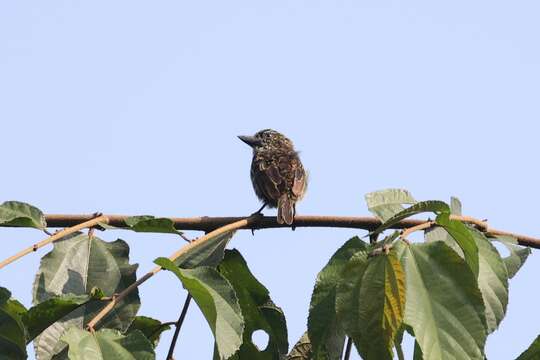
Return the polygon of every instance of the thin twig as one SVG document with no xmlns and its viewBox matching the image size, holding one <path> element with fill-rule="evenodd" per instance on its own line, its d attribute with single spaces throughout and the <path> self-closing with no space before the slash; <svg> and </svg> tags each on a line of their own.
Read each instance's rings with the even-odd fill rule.
<svg viewBox="0 0 540 360">
<path fill-rule="evenodd" d="M 427 229 L 433 226 L 436 223 L 433 221 L 427 221 L 425 222 L 417 225 L 406 229 L 400 234 L 400 238 L 404 240 L 407 240 L 408 236 L 413 233 L 417 231 L 419 231 Z"/>
<path fill-rule="evenodd" d="M 180 249 L 171 255 L 169 259 L 173 261 L 193 248 L 203 244 L 215 237 L 238 229 L 249 225 L 260 217 L 254 216 L 248 218 L 244 218 L 238 221 L 228 224 L 208 233 L 193 241 L 185 245 Z M 121 292 L 104 307 L 87 325 L 88 330 L 93 331 L 94 328 L 114 307 L 139 286 L 157 273 L 162 269 L 159 265 L 149 272 Z"/>
<path fill-rule="evenodd" d="M 322 227 L 349 228 L 364 229 L 370 231 L 374 230 L 382 224 L 377 218 L 371 217 L 314 216 L 301 216 L 295 216 L 295 227 Z M 182 230 L 189 230 L 210 231 L 231 223 L 244 219 L 246 217 L 194 217 L 190 218 L 170 218 L 173 222 L 175 228 Z M 540 239 L 534 237 L 493 229 L 488 227 L 486 222 L 472 217 L 451 215 L 451 219 L 458 220 L 473 224 L 489 236 L 506 235 L 515 237 L 520 245 L 540 249 Z M 45 216 L 48 227 L 69 227 L 91 219 L 92 215 L 66 215 L 50 214 Z M 287 224 L 278 224 L 275 217 L 271 217 L 267 216 L 242 227 L 242 229 L 280 228 L 289 227 Z M 396 223 L 391 229 L 405 229 L 425 223 L 427 220 L 407 219 Z M 110 225 L 120 228 L 128 228 L 124 221 L 130 216 L 120 215 L 106 215 L 109 220 Z"/>
<path fill-rule="evenodd" d="M 181 328 L 188 310 L 190 302 L 192 298 L 190 294 L 188 292 L 188 294 L 185 301 L 179 318 L 175 325 L 176 327 L 170 346 L 167 357 L 167 360 L 174 360 L 173 356 L 175 347 L 179 334 Z"/>
<path fill-rule="evenodd" d="M 103 215 L 78 224 L 55 233 L 47 238 L 33 245 L 6 259 L 0 263 L 0 269 L 26 255 L 36 251 L 42 247 L 46 245 L 85 228 L 91 228 L 95 225 L 99 223 L 108 223 L 108 217 Z"/>
<path fill-rule="evenodd" d="M 352 339 L 349 337 L 347 337 L 346 347 L 345 350 L 345 354 L 343 360 L 349 360 L 351 352 L 352 346 Z"/>
</svg>

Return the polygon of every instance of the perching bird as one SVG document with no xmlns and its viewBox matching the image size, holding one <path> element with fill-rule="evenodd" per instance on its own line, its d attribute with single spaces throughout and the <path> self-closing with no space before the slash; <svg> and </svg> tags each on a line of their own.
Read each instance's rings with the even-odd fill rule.
<svg viewBox="0 0 540 360">
<path fill-rule="evenodd" d="M 293 144 L 288 138 L 276 131 L 269 129 L 258 131 L 254 136 L 238 136 L 241 140 L 253 148 L 253 157 L 251 165 L 251 179 L 256 195 L 264 204 L 256 213 L 260 213 L 266 206 L 278 208 L 277 223 L 292 225 L 296 211 L 296 202 L 302 198 L 306 190 L 307 184 L 307 177 L 298 154 L 294 149 Z"/>
</svg>

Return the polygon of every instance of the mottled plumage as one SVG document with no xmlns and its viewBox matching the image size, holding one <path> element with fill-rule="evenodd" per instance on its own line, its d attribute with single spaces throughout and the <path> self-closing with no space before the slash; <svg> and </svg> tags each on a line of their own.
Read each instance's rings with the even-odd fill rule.
<svg viewBox="0 0 540 360">
<path fill-rule="evenodd" d="M 253 157 L 251 165 L 251 179 L 256 194 L 263 202 L 265 206 L 273 207 L 278 209 L 277 219 L 278 223 L 292 224 L 294 219 L 296 202 L 303 198 L 307 185 L 307 177 L 297 152 L 294 149 L 293 143 L 283 135 L 276 131 L 269 129 L 258 131 L 254 136 L 239 136 L 239 138 L 253 148 Z"/>
</svg>

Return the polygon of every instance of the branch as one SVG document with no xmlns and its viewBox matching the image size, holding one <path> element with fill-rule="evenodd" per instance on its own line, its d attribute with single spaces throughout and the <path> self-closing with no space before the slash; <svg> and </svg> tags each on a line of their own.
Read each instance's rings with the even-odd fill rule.
<svg viewBox="0 0 540 360">
<path fill-rule="evenodd" d="M 175 324 L 176 328 L 171 342 L 167 357 L 166 359 L 169 360 L 174 360 L 173 356 L 175 347 L 178 337 L 181 328 L 189 307 L 190 302 L 192 298 L 190 294 L 188 293 L 179 318 L 177 322 Z"/>
<path fill-rule="evenodd" d="M 374 231 L 381 223 L 377 218 L 371 217 L 316 216 L 296 216 L 294 222 L 295 227 L 319 227 L 352 228 Z M 196 230 L 208 232 L 229 224 L 245 219 L 245 217 L 194 217 L 190 218 L 169 218 L 173 221 L 175 228 L 181 230 Z M 452 215 L 451 218 L 475 225 L 488 236 L 493 236 L 502 235 L 515 237 L 520 245 L 540 249 L 540 239 L 532 237 L 489 228 L 486 222 L 481 220 L 466 216 L 458 216 Z M 49 214 L 45 216 L 48 227 L 69 227 L 92 219 L 93 215 L 71 215 Z M 291 226 L 284 224 L 278 224 L 275 217 L 261 217 L 241 227 L 243 229 L 283 228 Z M 405 229 L 424 224 L 427 220 L 407 219 L 392 226 L 393 229 Z M 109 220 L 110 225 L 120 228 L 128 228 L 124 221 L 130 216 L 122 215 L 105 215 Z"/>
<path fill-rule="evenodd" d="M 241 228 L 248 227 L 254 223 L 261 216 L 250 216 L 252 217 L 245 218 L 223 226 L 202 236 L 199 238 L 187 244 L 174 253 L 168 258 L 172 261 L 175 261 L 179 257 L 193 248 L 199 246 L 215 237 Z M 133 291 L 140 285 L 159 272 L 162 268 L 159 265 L 125 289 L 111 300 L 87 325 L 87 329 L 90 331 L 94 331 L 95 326 L 114 308 L 114 306 L 124 299 L 127 295 Z"/>
<path fill-rule="evenodd" d="M 79 223 L 74 225 L 61 231 L 59 231 L 45 239 L 31 246 L 8 258 L 0 263 L 0 269 L 22 257 L 28 254 L 36 251 L 40 248 L 46 245 L 62 238 L 85 228 L 91 228 L 99 223 L 108 223 L 108 217 L 103 215 L 95 217 L 95 215 L 90 217 L 90 219 L 82 220 L 85 222 Z"/>
<path fill-rule="evenodd" d="M 352 344 L 352 339 L 349 337 L 347 337 L 345 352 L 343 359 L 345 360 L 349 360 L 351 354 Z"/>
</svg>

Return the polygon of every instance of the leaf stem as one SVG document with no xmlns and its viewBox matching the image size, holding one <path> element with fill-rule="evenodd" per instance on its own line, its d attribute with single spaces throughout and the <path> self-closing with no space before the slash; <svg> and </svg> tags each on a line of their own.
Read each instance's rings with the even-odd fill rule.
<svg viewBox="0 0 540 360">
<path fill-rule="evenodd" d="M 405 360 L 405 359 L 403 351 L 401 344 L 396 342 L 395 344 L 396 350 L 398 357 L 399 360 Z"/>
<path fill-rule="evenodd" d="M 185 300 L 181 313 L 178 320 L 175 324 L 176 328 L 170 345 L 167 357 L 167 360 L 174 360 L 173 356 L 175 347 L 179 334 L 181 328 L 183 323 L 192 298 L 190 294 L 188 293 Z"/>
</svg>

